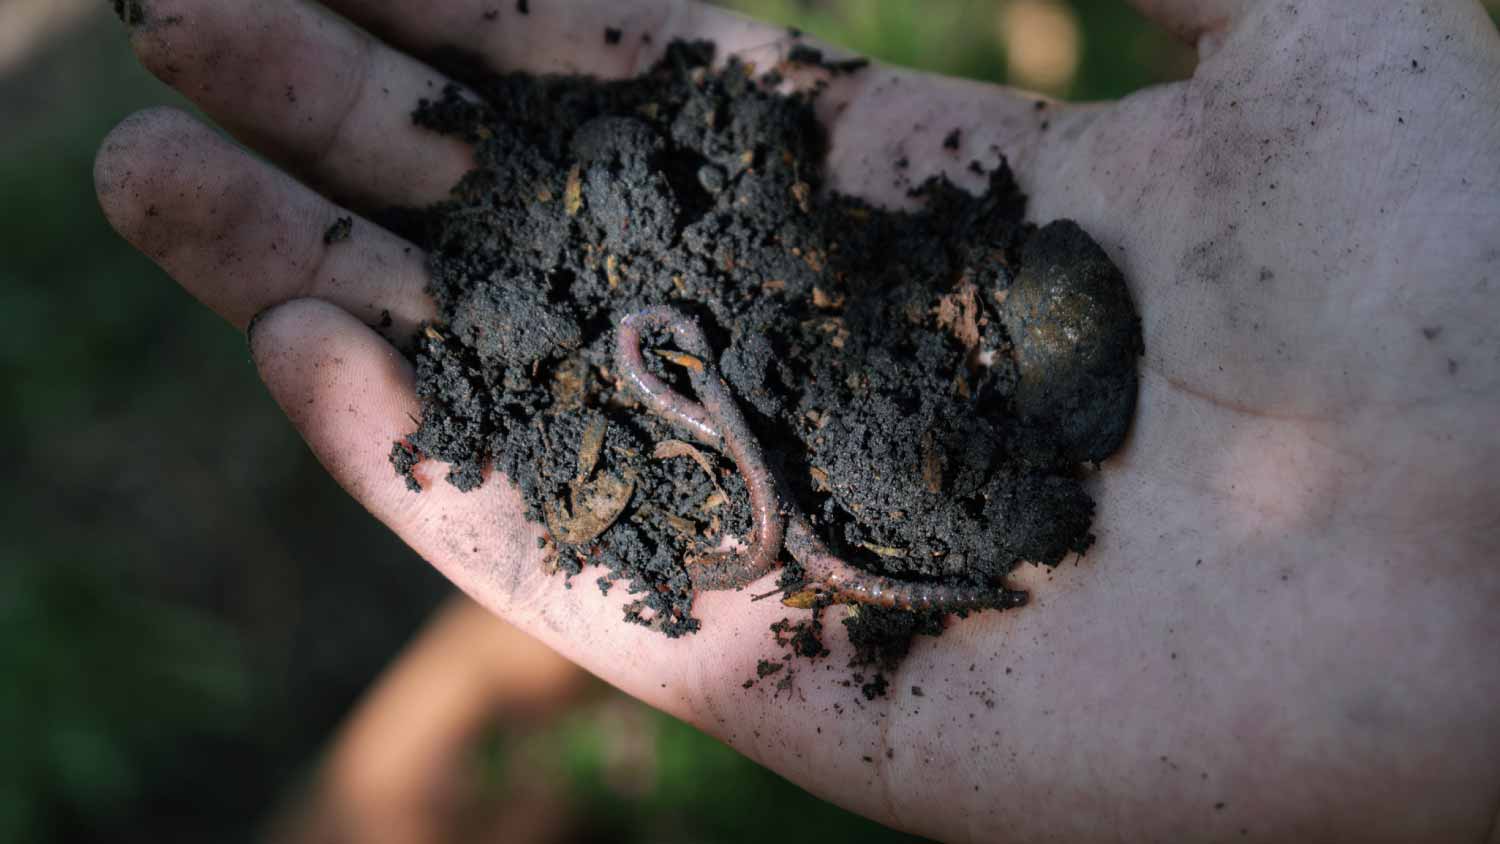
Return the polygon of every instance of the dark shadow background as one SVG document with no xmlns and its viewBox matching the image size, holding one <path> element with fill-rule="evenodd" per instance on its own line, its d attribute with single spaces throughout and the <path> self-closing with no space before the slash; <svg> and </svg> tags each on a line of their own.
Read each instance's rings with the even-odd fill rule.
<svg viewBox="0 0 1500 844">
<path fill-rule="evenodd" d="M 307 778 L 333 728 L 450 587 L 329 480 L 257 382 L 244 341 L 111 232 L 97 208 L 91 178 L 93 151 L 112 125 L 140 107 L 184 101 L 137 66 L 107 3 L 87 0 L 0 0 L 0 370 L 6 475 L 0 546 L 0 841 L 229 841 L 251 839 L 269 811 Z M 616 841 L 851 841 L 908 840 L 821 803 L 693 730 L 615 695 L 523 740 L 577 811 Z M 1006 80 L 1078 99 L 1106 98 L 1191 72 L 1192 55 L 1113 0 L 740 0 L 732 4 L 894 62 L 993 80 Z M 616 776 L 622 732 L 649 757 L 648 776 Z"/>
</svg>

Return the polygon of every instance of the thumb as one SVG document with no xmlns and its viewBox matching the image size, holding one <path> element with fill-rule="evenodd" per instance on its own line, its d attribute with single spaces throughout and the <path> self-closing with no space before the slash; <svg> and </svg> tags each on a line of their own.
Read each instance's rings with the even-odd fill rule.
<svg viewBox="0 0 1500 844">
<path fill-rule="evenodd" d="M 741 687 L 769 648 L 769 626 L 788 613 L 777 601 L 751 602 L 745 592 L 715 592 L 698 595 L 693 613 L 710 621 L 700 633 L 675 640 L 622 621 L 623 607 L 632 598 L 622 586 L 603 595 L 588 570 L 568 584 L 545 571 L 540 527 L 527 521 L 520 493 L 504 476 L 492 475 L 477 489 L 464 494 L 444 480 L 445 468 L 431 460 L 414 469 L 423 491 L 411 492 L 388 460 L 394 444 L 415 428 L 420 409 L 410 364 L 384 339 L 344 310 L 320 300 L 300 298 L 266 311 L 250 327 L 251 355 L 270 392 L 332 476 L 371 513 L 480 604 L 622 690 L 738 744 L 732 725 L 744 711 L 761 709 L 765 700 Z M 808 694 L 835 693 L 831 676 L 810 681 Z"/>
<path fill-rule="evenodd" d="M 411 365 L 393 346 L 349 313 L 320 299 L 297 299 L 264 311 L 248 329 L 252 358 L 269 391 L 325 468 L 354 498 L 454 582 L 492 610 L 503 613 L 532 604 L 548 584 L 541 567 L 538 529 L 524 522 L 519 496 L 507 482 L 487 483 L 472 493 L 463 494 L 443 480 L 445 469 L 431 461 L 414 468 L 423 492 L 410 491 L 390 464 L 391 449 L 415 426 L 421 412 Z"/>
</svg>

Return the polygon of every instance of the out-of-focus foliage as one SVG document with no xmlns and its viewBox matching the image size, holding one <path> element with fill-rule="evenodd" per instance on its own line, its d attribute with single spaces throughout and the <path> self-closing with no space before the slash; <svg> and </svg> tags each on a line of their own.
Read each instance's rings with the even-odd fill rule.
<svg viewBox="0 0 1500 844">
<path fill-rule="evenodd" d="M 1006 21 L 1010 0 L 939 0 L 925 3 L 908 0 L 726 0 L 723 4 L 748 14 L 796 28 L 825 40 L 894 64 L 996 82 L 1022 82 L 1007 77 Z M 1149 84 L 1184 76 L 1192 70 L 1192 52 L 1163 31 L 1148 24 L 1122 0 L 1059 0 L 1038 5 L 1053 6 L 1076 27 L 1078 39 L 1071 83 L 1043 92 L 1076 100 L 1116 98 Z M 1038 37 L 1030 32 L 1017 32 L 1016 39 Z"/>
<path fill-rule="evenodd" d="M 0 842 L 242 840 L 287 784 L 311 763 L 319 746 L 375 674 L 447 589 L 436 576 L 338 489 L 276 412 L 251 368 L 243 340 L 114 234 L 99 211 L 92 180 L 94 153 L 110 128 L 138 108 L 183 102 L 139 67 L 114 16 L 100 3 L 96 14 L 59 34 L 0 75 L 0 411 L 7 482 L 0 528 Z"/>
<path fill-rule="evenodd" d="M 200 611 L 140 596 L 96 570 L 72 560 L 39 559 L 36 564 L 14 566 L 0 573 L 0 724 L 6 725 L 5 764 L 0 767 L 0 841 L 44 841 L 44 830 L 71 817 L 106 817 L 140 801 L 152 800 L 160 783 L 152 779 L 178 763 L 162 752 L 201 739 L 232 736 L 247 725 L 249 680 L 239 648 L 225 626 Z"/>
</svg>

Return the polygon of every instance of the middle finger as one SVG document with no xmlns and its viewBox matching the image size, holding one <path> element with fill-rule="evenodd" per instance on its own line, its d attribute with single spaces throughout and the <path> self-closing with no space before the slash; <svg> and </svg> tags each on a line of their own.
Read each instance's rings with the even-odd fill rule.
<svg viewBox="0 0 1500 844">
<path fill-rule="evenodd" d="M 143 63 L 156 75 L 186 95 L 232 133 L 314 187 L 347 204 L 366 209 L 397 205 L 420 205 L 440 200 L 474 163 L 469 146 L 415 126 L 410 115 L 421 97 L 436 98 L 450 80 L 415 59 L 388 47 L 327 10 L 303 0 L 220 0 L 157 0 L 150 4 L 147 19 L 132 32 L 132 44 Z"/>
</svg>

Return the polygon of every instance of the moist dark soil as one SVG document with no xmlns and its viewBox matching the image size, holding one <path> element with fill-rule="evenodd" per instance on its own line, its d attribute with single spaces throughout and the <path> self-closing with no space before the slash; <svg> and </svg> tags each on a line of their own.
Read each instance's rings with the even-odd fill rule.
<svg viewBox="0 0 1500 844">
<path fill-rule="evenodd" d="M 1052 566 L 1089 548 L 1093 504 L 1082 483 L 1088 471 L 1120 446 L 1133 416 L 1142 335 L 1122 276 L 1094 241 L 1070 220 L 1039 226 L 1024 222 L 1025 200 L 1003 161 L 977 197 L 938 177 L 914 189 L 921 210 L 893 211 L 823 190 L 826 137 L 811 108 L 816 94 L 777 94 L 780 72 L 760 75 L 733 57 L 716 69 L 712 44 L 679 42 L 645 75 L 626 81 L 474 72 L 472 62 L 445 63 L 483 98 L 473 102 L 452 89 L 416 109 L 416 123 L 474 144 L 478 165 L 440 206 L 392 214 L 384 221 L 427 247 L 439 319 L 416 336 L 413 352 L 423 410 L 419 429 L 392 449 L 392 462 L 415 491 L 414 464 L 431 457 L 452 464 L 446 481 L 466 491 L 481 485 L 490 466 L 521 488 L 529 517 L 548 526 L 550 565 L 571 577 L 589 563 L 605 567 L 600 588 L 621 584 L 635 596 L 624 617 L 674 637 L 697 630 L 685 554 L 749 532 L 752 520 L 743 481 L 732 460 L 698 444 L 647 411 L 625 387 L 611 357 L 619 319 L 647 305 L 668 304 L 698 319 L 719 358 L 715 361 L 783 485 L 826 543 L 859 567 L 897 578 L 994 585 L 1021 562 Z M 916 634 L 941 632 L 941 615 L 864 607 L 849 626 L 862 664 L 887 669 Z M 647 337 L 647 365 L 685 395 L 693 393 L 668 336 Z M 818 655 L 817 626 L 789 624 L 778 633 L 798 655 Z M 825 63 L 815 50 L 789 54 L 830 74 L 861 72 L 861 62 Z M 795 591 L 803 573 L 786 554 L 782 588 Z"/>
</svg>

